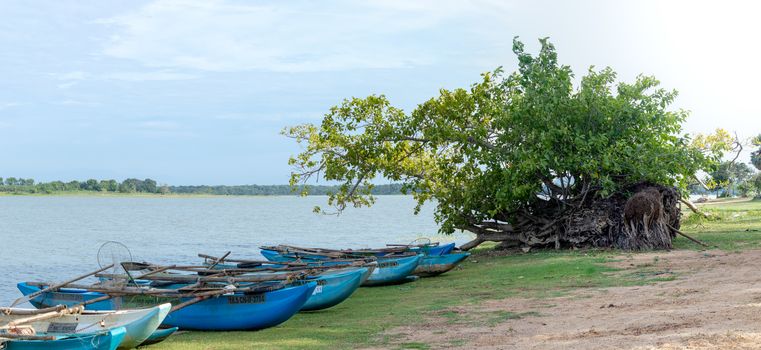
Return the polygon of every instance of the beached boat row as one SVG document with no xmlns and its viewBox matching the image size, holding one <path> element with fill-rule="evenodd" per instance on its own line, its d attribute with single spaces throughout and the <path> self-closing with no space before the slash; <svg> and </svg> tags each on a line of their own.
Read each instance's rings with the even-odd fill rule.
<svg viewBox="0 0 761 350">
<path fill-rule="evenodd" d="M 276 326 L 301 311 L 317 311 L 332 307 L 346 300 L 361 286 L 375 286 L 404 283 L 423 277 L 435 276 L 451 270 L 470 254 L 456 250 L 454 244 L 427 243 L 418 245 L 392 245 L 380 249 L 342 250 L 298 247 L 285 245 L 261 247 L 261 254 L 267 260 L 232 259 L 229 252 L 220 257 L 198 254 L 204 261 L 196 265 L 162 265 L 129 261 L 119 262 L 61 283 L 39 282 L 21 282 L 17 286 L 23 295 L 9 308 L 0 308 L 0 349 L 127 349 L 162 341 L 179 329 L 212 331 L 255 330 Z M 38 309 L 21 309 L 12 307 L 27 301 Z M 87 279 L 97 279 L 95 283 L 81 283 Z"/>
</svg>

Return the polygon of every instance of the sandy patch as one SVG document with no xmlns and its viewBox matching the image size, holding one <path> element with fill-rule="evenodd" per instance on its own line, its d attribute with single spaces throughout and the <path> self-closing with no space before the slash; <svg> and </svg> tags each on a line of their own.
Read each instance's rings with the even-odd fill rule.
<svg viewBox="0 0 761 350">
<path fill-rule="evenodd" d="M 476 307 L 458 307 L 445 311 L 456 313 L 447 317 L 435 315 L 427 322 L 395 329 L 388 333 L 400 338 L 399 343 L 425 343 L 434 348 L 526 349 L 761 349 L 761 251 L 747 251 L 739 253 L 713 252 L 673 251 L 622 256 L 614 265 L 624 268 L 635 268 L 654 264 L 658 270 L 673 271 L 679 276 L 676 280 L 643 286 L 596 289 L 581 289 L 563 297 L 536 300 L 513 298 L 485 302 Z"/>
</svg>

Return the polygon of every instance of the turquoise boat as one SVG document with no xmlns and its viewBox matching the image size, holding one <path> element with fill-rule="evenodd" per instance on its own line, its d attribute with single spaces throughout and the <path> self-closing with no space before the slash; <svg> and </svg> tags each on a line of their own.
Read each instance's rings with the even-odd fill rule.
<svg viewBox="0 0 761 350">
<path fill-rule="evenodd" d="M 420 255 L 412 255 L 397 257 L 377 257 L 377 264 L 362 286 L 374 286 L 403 283 L 407 282 L 406 277 L 412 275 L 424 255 Z M 266 249 L 262 249 L 261 254 L 267 259 L 274 262 L 290 262 L 297 261 L 327 265 L 332 264 L 339 266 L 347 263 L 339 261 L 332 261 L 327 256 L 315 255 L 291 254 L 282 254 L 276 251 Z"/>
<path fill-rule="evenodd" d="M 207 299 L 170 313 L 163 321 L 163 325 L 182 329 L 216 331 L 255 330 L 275 326 L 285 321 L 298 312 L 306 302 L 317 286 L 317 282 L 309 282 L 302 285 L 289 287 L 267 292 L 252 294 L 238 292 Z M 58 305 L 73 305 L 104 296 L 102 293 L 88 291 L 83 289 L 62 288 L 54 292 L 45 292 L 29 301 L 36 307 L 42 308 Z M 118 296 L 108 300 L 96 302 L 87 307 L 92 310 L 115 310 L 149 306 L 169 301 L 176 305 L 191 300 L 190 298 L 177 298 L 144 296 Z M 40 286 L 35 286 L 20 282 L 17 287 L 25 296 L 41 289 Z"/>
<path fill-rule="evenodd" d="M 374 286 L 403 283 L 409 281 L 405 278 L 412 274 L 419 264 L 423 256 L 421 254 L 412 256 L 397 258 L 379 258 L 377 264 L 376 268 L 362 286 Z"/>
<path fill-rule="evenodd" d="M 368 273 L 369 269 L 365 267 L 354 267 L 340 268 L 327 270 L 303 280 L 298 280 L 288 284 L 294 286 L 309 283 L 316 283 L 316 287 L 308 299 L 306 303 L 302 306 L 301 311 L 313 311 L 325 309 L 336 305 L 342 302 L 352 295 L 360 286 Z M 288 272 L 253 272 L 239 276 L 275 274 Z M 171 289 L 177 289 L 188 285 L 187 284 L 177 284 L 165 285 L 164 288 Z M 246 283 L 239 285 L 242 287 L 246 287 Z"/>
<path fill-rule="evenodd" d="M 422 277 L 430 277 L 439 275 L 453 269 L 466 258 L 471 254 L 467 252 L 458 252 L 442 255 L 427 255 L 423 256 L 421 262 L 414 271 L 414 275 Z"/>
<path fill-rule="evenodd" d="M 180 329 L 177 327 L 171 327 L 173 328 L 159 329 L 157 330 L 149 336 L 149 338 L 142 342 L 139 346 L 146 346 L 156 344 L 161 342 L 165 340 Z"/>
<path fill-rule="evenodd" d="M 363 276 L 368 272 L 368 268 L 360 268 L 333 270 L 328 270 L 317 276 L 305 281 L 313 281 L 317 283 L 315 290 L 301 309 L 303 311 L 312 311 L 325 309 L 336 305 L 342 302 L 348 298 L 359 288 L 363 281 Z"/>
<path fill-rule="evenodd" d="M 410 251 L 422 253 L 427 256 L 436 256 L 450 254 L 455 247 L 455 243 L 448 243 L 450 244 L 438 245 L 433 245 L 418 247 L 410 248 Z"/>
<path fill-rule="evenodd" d="M 71 315 L 65 314 L 29 323 L 28 326 L 47 334 L 57 333 L 72 334 L 88 334 L 114 328 L 124 327 L 126 332 L 118 349 L 130 349 L 134 348 L 151 336 L 168 314 L 172 305 L 167 303 L 155 307 L 142 309 L 114 311 L 102 311 L 84 310 Z M 0 324 L 5 324 L 28 317 L 28 310 L 10 308 L 0 311 Z"/>
<path fill-rule="evenodd" d="M 29 339 L 14 339 L 2 338 L 2 334 L 0 334 L 0 349 L 7 350 L 114 350 L 118 348 L 127 333 L 125 327 L 118 327 L 113 329 L 87 334 L 66 334 L 62 335 L 54 334 L 38 333 L 37 340 L 34 336 Z"/>
</svg>

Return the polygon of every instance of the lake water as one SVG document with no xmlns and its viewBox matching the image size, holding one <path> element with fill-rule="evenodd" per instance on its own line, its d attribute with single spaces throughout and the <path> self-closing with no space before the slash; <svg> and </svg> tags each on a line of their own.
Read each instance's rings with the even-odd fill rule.
<svg viewBox="0 0 761 350">
<path fill-rule="evenodd" d="M 339 216 L 314 214 L 311 209 L 316 205 L 326 207 L 326 197 L 315 196 L 305 197 L 174 197 L 6 196 L 0 198 L 0 306 L 8 305 L 20 295 L 15 286 L 18 281 L 59 281 L 98 269 L 97 251 L 105 241 L 118 241 L 127 246 L 134 260 L 168 264 L 193 264 L 202 262 L 196 254 L 221 255 L 230 250 L 237 257 L 260 258 L 257 246 L 283 243 L 318 247 L 345 248 L 380 247 L 388 243 L 407 243 L 419 237 L 432 237 L 436 240 L 463 243 L 472 238 L 469 234 L 436 237 L 437 227 L 433 219 L 433 205 L 426 205 L 418 216 L 413 214 L 414 200 L 408 196 L 379 196 L 376 204 L 370 208 L 348 209 Z"/>
</svg>

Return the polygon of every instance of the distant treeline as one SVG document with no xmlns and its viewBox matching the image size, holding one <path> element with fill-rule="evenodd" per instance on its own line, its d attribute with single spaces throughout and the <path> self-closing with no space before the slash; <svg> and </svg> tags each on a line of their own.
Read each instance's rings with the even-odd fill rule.
<svg viewBox="0 0 761 350">
<path fill-rule="evenodd" d="M 112 179 L 106 180 L 89 179 L 84 181 L 74 181 L 64 182 L 60 181 L 44 182 L 37 182 L 33 179 L 29 179 L 10 177 L 4 179 L 0 176 L 0 192 L 23 194 L 49 194 L 65 192 L 103 192 L 124 193 L 193 194 L 216 195 L 298 195 L 304 188 L 312 195 L 324 195 L 328 193 L 338 191 L 338 186 L 306 186 L 293 191 L 289 185 L 241 185 L 227 186 L 223 185 L 213 186 L 202 185 L 198 186 L 177 186 L 159 185 L 155 180 L 130 178 L 120 182 Z M 402 185 L 398 184 L 375 185 L 371 193 L 378 195 L 400 194 Z"/>
<path fill-rule="evenodd" d="M 169 193 L 169 187 L 165 185 L 159 186 L 155 180 L 149 179 L 142 180 L 133 178 L 126 179 L 120 183 L 113 179 L 105 180 L 90 179 L 83 181 L 75 181 L 64 182 L 60 181 L 44 182 L 37 182 L 33 179 L 28 179 L 9 177 L 4 179 L 0 176 L 0 192 L 19 193 L 37 193 L 48 194 L 60 192 L 76 192 L 80 191 L 101 192 L 138 193 Z"/>
<path fill-rule="evenodd" d="M 338 192 L 339 186 L 327 186 L 321 185 L 317 186 L 311 185 L 294 190 L 288 185 L 258 185 L 212 186 L 202 185 L 200 186 L 169 186 L 171 193 L 188 194 L 236 195 L 293 195 L 298 194 L 305 188 L 310 195 L 323 195 Z M 375 185 L 371 192 L 376 195 L 386 195 L 401 194 L 401 184 L 386 184 L 382 185 Z"/>
</svg>

